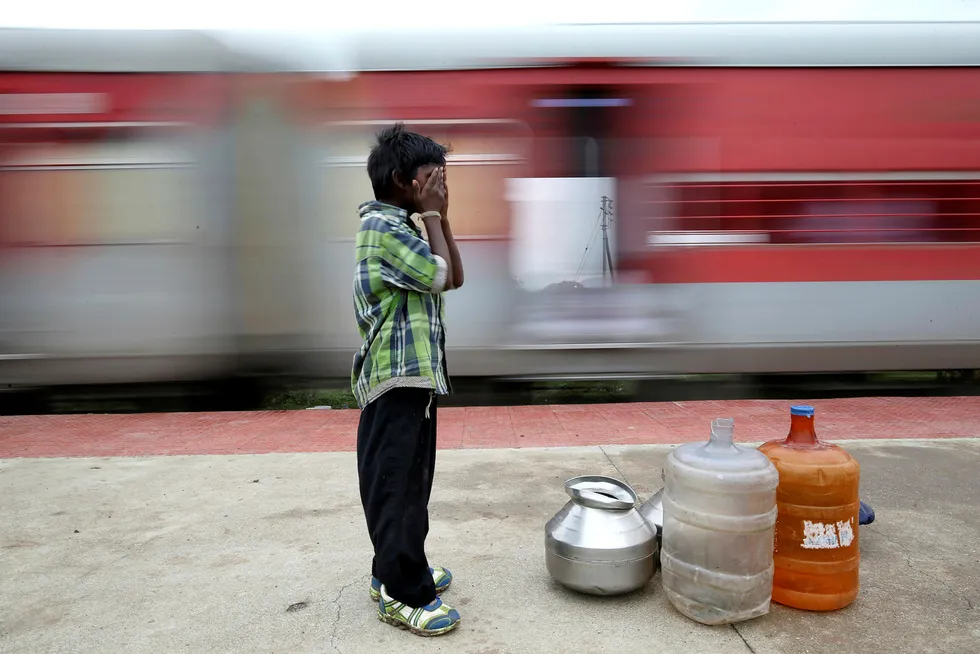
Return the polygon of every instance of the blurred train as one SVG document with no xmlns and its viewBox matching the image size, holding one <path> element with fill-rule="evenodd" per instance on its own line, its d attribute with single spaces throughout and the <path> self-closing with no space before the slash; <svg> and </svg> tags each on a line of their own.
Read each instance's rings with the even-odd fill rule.
<svg viewBox="0 0 980 654">
<path fill-rule="evenodd" d="M 325 36 L 219 32 L 0 30 L 0 388 L 347 377 L 358 341 L 351 306 L 352 249 L 357 205 L 372 195 L 364 165 L 374 132 L 397 120 L 450 145 L 451 217 L 467 270 L 467 284 L 447 304 L 450 370 L 455 379 L 580 379 L 704 373 L 825 372 L 980 368 L 980 24 L 684 24 L 571 26 L 424 34 L 374 33 Z"/>
</svg>

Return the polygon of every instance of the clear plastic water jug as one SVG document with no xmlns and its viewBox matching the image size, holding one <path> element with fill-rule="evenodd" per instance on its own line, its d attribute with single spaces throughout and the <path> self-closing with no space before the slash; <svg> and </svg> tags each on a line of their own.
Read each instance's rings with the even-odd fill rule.
<svg viewBox="0 0 980 654">
<path fill-rule="evenodd" d="M 772 595 L 774 527 L 777 514 L 776 504 L 777 470 L 767 457 L 755 449 L 735 445 L 733 441 L 734 419 L 716 419 L 712 423 L 709 442 L 685 444 L 672 451 L 666 460 L 663 499 L 663 524 L 661 558 L 663 586 L 666 595 L 680 613 L 702 624 L 725 624 L 751 619 L 768 613 Z"/>
</svg>

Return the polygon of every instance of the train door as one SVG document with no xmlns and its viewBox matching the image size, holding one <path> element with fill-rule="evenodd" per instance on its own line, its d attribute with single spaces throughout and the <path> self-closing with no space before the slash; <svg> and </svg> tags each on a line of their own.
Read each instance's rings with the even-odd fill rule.
<svg viewBox="0 0 980 654">
<path fill-rule="evenodd" d="M 617 160 L 617 133 L 619 126 L 628 122 L 632 101 L 627 89 L 585 84 L 564 84 L 534 89 L 527 110 L 534 135 L 532 177 L 511 180 L 510 197 L 514 213 L 512 264 L 525 289 L 534 291 L 549 287 L 601 286 L 611 284 L 615 277 L 617 244 L 614 214 L 617 194 L 617 176 L 622 166 Z"/>
<path fill-rule="evenodd" d="M 639 205 L 637 189 L 644 176 L 644 86 L 637 84 L 637 71 L 612 68 L 578 70 L 574 68 L 555 73 L 549 82 L 532 87 L 526 108 L 534 134 L 532 178 L 511 180 L 510 196 L 513 214 L 511 263 L 526 292 L 514 321 L 514 335 L 519 344 L 573 347 L 598 343 L 610 345 L 664 340 L 655 304 L 643 295 L 650 290 L 633 284 L 630 276 L 623 276 L 623 253 L 635 257 L 646 247 L 642 238 L 635 238 Z"/>
</svg>

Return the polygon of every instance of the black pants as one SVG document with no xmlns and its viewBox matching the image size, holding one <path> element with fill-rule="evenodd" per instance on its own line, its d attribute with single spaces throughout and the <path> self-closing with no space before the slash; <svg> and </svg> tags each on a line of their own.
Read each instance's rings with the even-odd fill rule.
<svg viewBox="0 0 980 654">
<path fill-rule="evenodd" d="M 384 584 L 388 596 L 414 608 L 424 606 L 435 600 L 436 592 L 424 549 L 429 527 L 427 506 L 431 492 L 436 452 L 436 396 L 426 389 L 396 388 L 384 393 L 362 410 L 357 434 L 357 459 L 360 493 L 370 537 L 375 551 L 371 572 Z"/>
</svg>

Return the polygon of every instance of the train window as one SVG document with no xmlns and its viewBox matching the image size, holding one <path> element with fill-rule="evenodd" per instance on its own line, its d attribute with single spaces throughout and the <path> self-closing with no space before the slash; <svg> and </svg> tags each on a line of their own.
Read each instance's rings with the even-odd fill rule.
<svg viewBox="0 0 980 654">
<path fill-rule="evenodd" d="M 672 186 L 676 200 L 672 203 L 682 230 L 686 232 L 717 231 L 746 234 L 765 233 L 769 242 L 781 244 L 980 242 L 980 180 L 922 179 L 912 172 L 904 179 L 875 179 L 873 174 L 853 178 L 843 175 L 838 179 L 793 179 L 789 176 L 770 175 L 764 178 L 724 179 L 697 182 L 680 180 Z"/>
<path fill-rule="evenodd" d="M 3 221 L 4 240 L 23 245 L 67 244 L 162 243 L 192 238 L 201 234 L 202 196 L 195 192 L 200 179 L 191 150 L 173 142 L 145 139 L 141 141 L 112 140 L 83 142 L 78 141 L 8 147 L 0 163 L 0 210 L 8 219 Z"/>
</svg>

